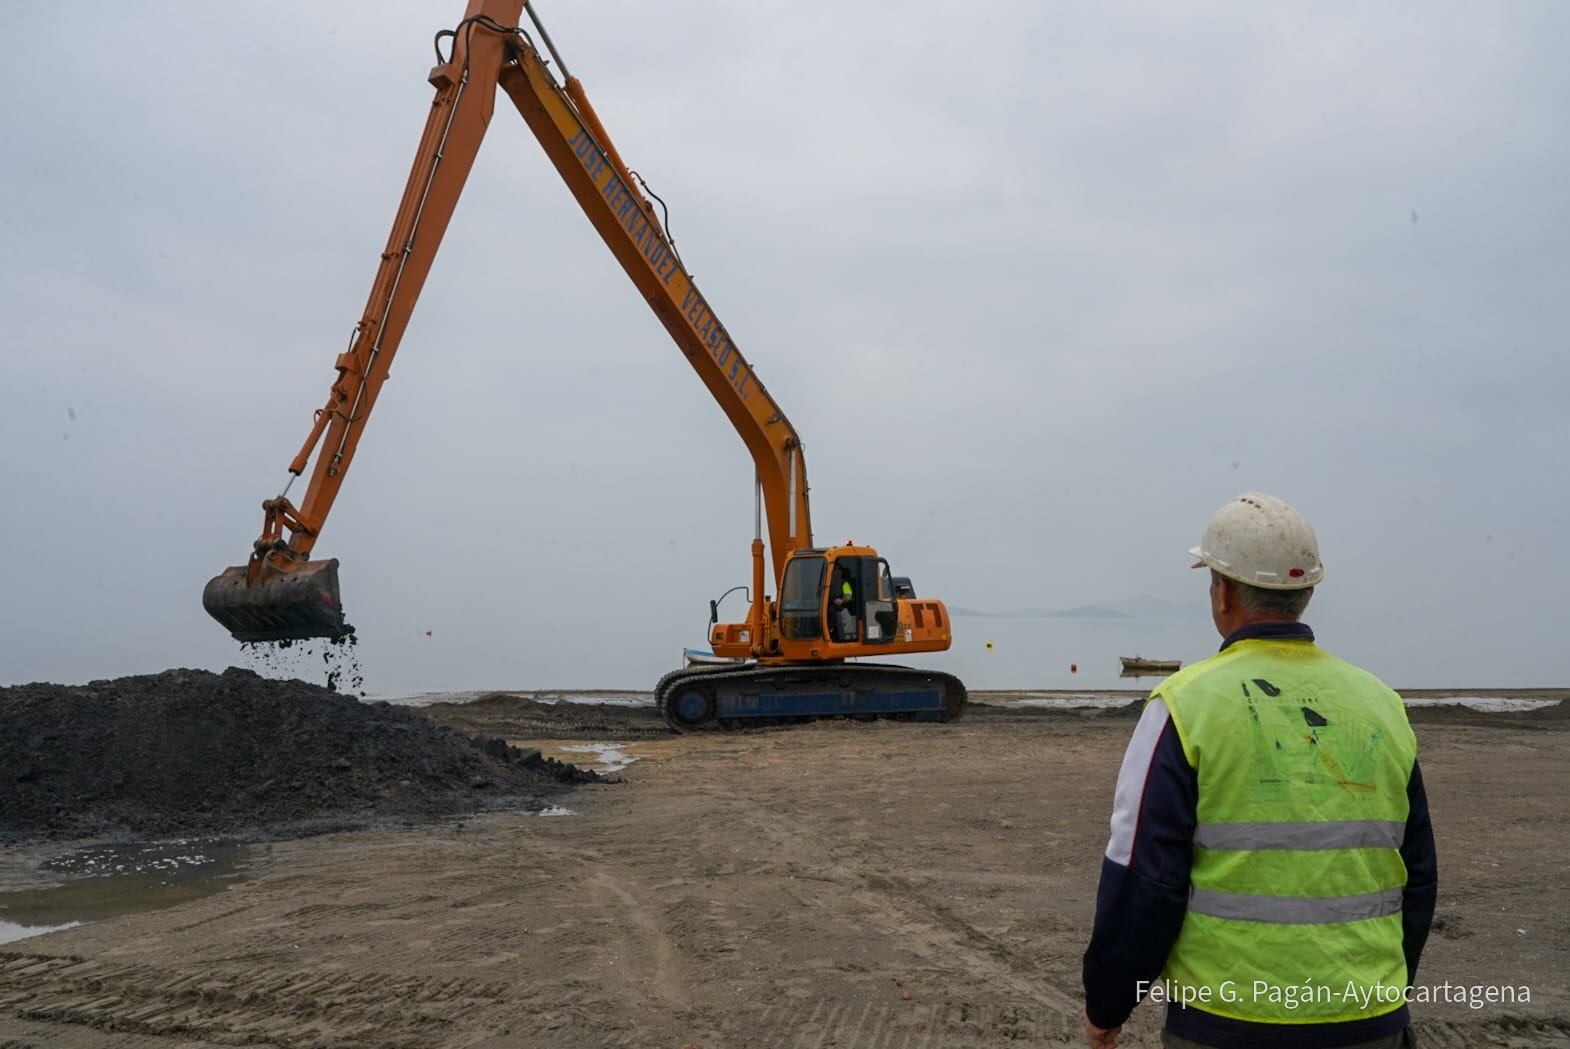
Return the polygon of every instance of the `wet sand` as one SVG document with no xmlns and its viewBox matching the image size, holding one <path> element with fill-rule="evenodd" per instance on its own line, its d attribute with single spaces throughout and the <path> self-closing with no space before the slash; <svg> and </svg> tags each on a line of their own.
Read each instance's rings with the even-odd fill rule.
<svg viewBox="0 0 1570 1049">
<path fill-rule="evenodd" d="M 648 708 L 583 706 L 504 696 L 426 710 L 435 719 L 618 771 L 621 782 L 581 786 L 558 800 L 559 814 L 500 812 L 412 828 L 344 833 L 254 846 L 244 876 L 210 896 L 0 945 L 0 1046 L 25 1047 L 413 1046 L 977 1046 L 1077 1044 L 1078 962 L 1089 928 L 1116 767 L 1133 720 L 1126 709 L 978 706 L 952 726 L 837 722 L 733 734 L 665 735 Z M 1432 1004 L 1416 1009 L 1424 1046 L 1570 1046 L 1570 926 L 1563 799 L 1570 794 L 1570 719 L 1544 710 L 1498 714 L 1451 707 L 1414 710 L 1442 857 L 1439 916 L 1419 983 L 1529 988 L 1529 1004 Z M 1125 1044 L 1153 1046 L 1160 1012 L 1148 1004 L 1135 1013 Z"/>
</svg>

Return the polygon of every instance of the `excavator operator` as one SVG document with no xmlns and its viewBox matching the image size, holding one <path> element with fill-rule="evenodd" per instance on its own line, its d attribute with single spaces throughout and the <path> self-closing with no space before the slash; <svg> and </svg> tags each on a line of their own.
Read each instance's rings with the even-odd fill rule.
<svg viewBox="0 0 1570 1049">
<path fill-rule="evenodd" d="M 856 641 L 857 631 L 854 609 L 855 596 L 852 581 L 852 571 L 849 562 L 836 563 L 834 591 L 835 595 L 831 603 L 835 611 L 834 629 L 835 640 L 843 642 Z"/>
</svg>

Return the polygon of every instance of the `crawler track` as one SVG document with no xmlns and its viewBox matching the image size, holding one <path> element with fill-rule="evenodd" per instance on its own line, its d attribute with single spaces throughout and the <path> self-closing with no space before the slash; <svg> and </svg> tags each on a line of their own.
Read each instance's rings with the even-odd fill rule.
<svg viewBox="0 0 1570 1049">
<path fill-rule="evenodd" d="M 957 678 L 945 673 L 887 664 L 840 663 L 821 666 L 794 665 L 696 666 L 674 671 L 664 676 L 655 687 L 655 702 L 669 726 L 680 733 L 843 717 L 949 722 L 963 714 L 967 701 L 967 690 Z"/>
</svg>

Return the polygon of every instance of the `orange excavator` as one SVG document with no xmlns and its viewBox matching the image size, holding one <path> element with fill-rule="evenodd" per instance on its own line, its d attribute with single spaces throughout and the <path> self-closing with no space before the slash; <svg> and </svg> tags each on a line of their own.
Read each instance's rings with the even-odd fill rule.
<svg viewBox="0 0 1570 1049">
<path fill-rule="evenodd" d="M 291 485 L 314 459 L 308 486 L 299 505 L 284 492 L 263 502 L 264 526 L 245 565 L 228 568 L 204 588 L 203 607 L 238 640 L 255 642 L 344 637 L 353 630 L 344 619 L 336 561 L 309 558 L 343 482 L 492 116 L 497 85 L 514 104 L 588 218 L 742 438 L 755 463 L 756 526 L 748 615 L 743 623 L 720 623 L 712 601 L 710 641 L 716 661 L 671 672 L 656 685 L 656 700 L 670 726 L 681 731 L 779 720 L 849 716 L 885 716 L 945 722 L 961 714 L 967 698 L 963 685 L 950 674 L 881 663 L 849 661 L 947 650 L 952 636 L 944 603 L 921 597 L 869 546 L 821 547 L 813 541 L 802 443 L 688 273 L 642 180 L 625 163 L 527 0 L 471 0 L 460 24 L 436 35 L 435 98 L 371 293 L 348 350 L 338 355 L 329 397 L 288 469 Z M 560 74 L 560 82 L 519 20 L 525 12 Z M 775 595 L 765 595 L 764 516 Z"/>
</svg>

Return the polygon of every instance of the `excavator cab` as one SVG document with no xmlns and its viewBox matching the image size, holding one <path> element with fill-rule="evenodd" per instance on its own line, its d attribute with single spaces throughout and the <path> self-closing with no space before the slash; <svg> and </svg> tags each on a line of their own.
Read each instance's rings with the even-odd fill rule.
<svg viewBox="0 0 1570 1049">
<path fill-rule="evenodd" d="M 941 600 L 918 600 L 908 578 L 893 576 L 889 563 L 870 547 L 846 547 L 827 549 L 801 549 L 792 552 L 785 563 L 779 597 L 763 629 L 756 629 L 756 623 L 714 625 L 710 635 L 715 653 L 740 658 L 818 660 L 942 650 L 948 647 L 950 637 L 946 611 Z"/>
<path fill-rule="evenodd" d="M 779 608 L 781 638 L 790 641 L 827 641 L 844 645 L 893 638 L 895 612 L 887 565 L 881 558 L 807 550 L 794 553 L 786 564 Z"/>
</svg>

